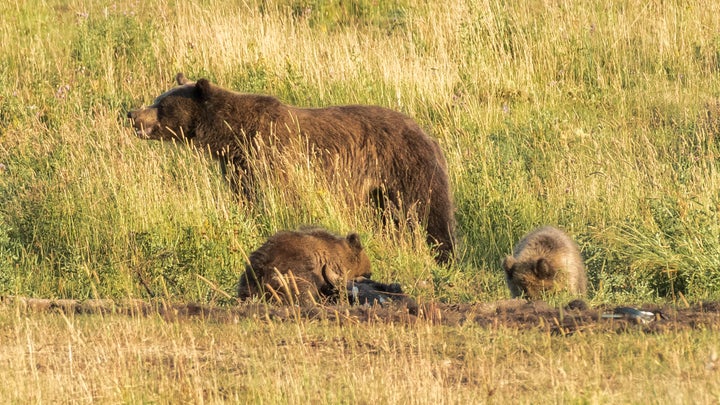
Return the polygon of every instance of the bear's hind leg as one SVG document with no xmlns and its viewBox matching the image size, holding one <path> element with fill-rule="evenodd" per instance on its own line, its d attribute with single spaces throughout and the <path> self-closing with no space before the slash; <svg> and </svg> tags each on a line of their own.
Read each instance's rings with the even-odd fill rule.
<svg viewBox="0 0 720 405">
<path fill-rule="evenodd" d="M 455 255 L 454 228 L 454 222 L 452 213 L 452 209 L 444 204 L 438 205 L 431 205 L 428 213 L 427 222 L 427 243 L 435 246 L 436 255 L 435 260 L 441 264 L 446 264 L 453 260 Z"/>
</svg>

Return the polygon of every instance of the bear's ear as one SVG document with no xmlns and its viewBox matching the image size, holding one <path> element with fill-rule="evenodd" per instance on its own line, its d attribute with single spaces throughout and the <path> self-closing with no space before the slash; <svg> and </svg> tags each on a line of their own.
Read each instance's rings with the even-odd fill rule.
<svg viewBox="0 0 720 405">
<path fill-rule="evenodd" d="M 321 274 L 325 283 L 332 288 L 336 287 L 335 286 L 334 280 L 331 280 L 331 277 L 328 275 L 327 264 L 323 264 L 321 271 Z"/>
<path fill-rule="evenodd" d="M 359 236 L 355 233 L 350 233 L 346 238 L 347 241 L 350 247 L 354 249 L 359 251 L 363 249 Z"/>
<path fill-rule="evenodd" d="M 546 259 L 540 258 L 536 263 L 534 270 L 535 275 L 542 279 L 549 279 L 555 277 L 555 271 L 549 264 Z"/>
<path fill-rule="evenodd" d="M 502 266 L 508 276 L 512 276 L 512 269 L 516 261 L 513 256 L 507 256 L 503 261 Z"/>
<path fill-rule="evenodd" d="M 178 85 L 184 85 L 188 83 L 189 83 L 189 81 L 182 72 L 181 72 L 177 74 L 175 79 Z"/>
<path fill-rule="evenodd" d="M 209 98 L 212 90 L 212 86 L 208 80 L 204 78 L 197 80 L 196 85 L 196 90 L 201 100 L 205 100 Z"/>
</svg>

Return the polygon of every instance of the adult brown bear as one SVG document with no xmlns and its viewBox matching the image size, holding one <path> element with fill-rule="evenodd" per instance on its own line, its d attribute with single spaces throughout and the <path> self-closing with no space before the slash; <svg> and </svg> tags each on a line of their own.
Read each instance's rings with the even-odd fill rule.
<svg viewBox="0 0 720 405">
<path fill-rule="evenodd" d="M 270 96 L 237 93 L 215 86 L 204 78 L 192 83 L 181 72 L 176 78 L 178 86 L 159 96 L 151 106 L 127 113 L 139 137 L 166 140 L 174 139 L 189 140 L 202 150 L 210 150 L 214 157 L 234 169 L 246 194 L 252 192 L 252 158 L 258 155 L 258 145 L 271 145 L 281 154 L 295 145 L 301 145 L 315 162 L 319 164 L 333 184 L 342 185 L 353 202 L 373 201 L 410 219 L 416 218 L 426 226 L 428 243 L 436 245 L 438 262 L 445 263 L 453 257 L 455 220 L 446 162 L 437 142 L 429 136 L 408 116 L 382 107 L 356 105 L 321 108 L 301 108 L 287 105 Z"/>
</svg>

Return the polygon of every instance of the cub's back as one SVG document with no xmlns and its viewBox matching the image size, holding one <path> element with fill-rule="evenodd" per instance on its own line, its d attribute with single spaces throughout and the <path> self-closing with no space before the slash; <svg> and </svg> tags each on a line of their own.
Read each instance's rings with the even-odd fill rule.
<svg viewBox="0 0 720 405">
<path fill-rule="evenodd" d="M 547 261 L 553 269 L 561 269 L 566 272 L 568 288 L 572 293 L 581 294 L 586 293 L 587 278 L 585 268 L 578 245 L 571 237 L 561 230 L 552 226 L 544 226 L 530 232 L 515 247 L 513 255 L 518 262 L 528 262 L 543 259 Z"/>
<path fill-rule="evenodd" d="M 544 226 L 530 232 L 516 245 L 513 254 L 516 259 L 520 261 L 542 255 L 557 255 L 567 253 L 571 254 L 575 253 L 579 256 L 580 252 L 576 243 L 564 232 L 557 228 L 550 226 Z"/>
</svg>

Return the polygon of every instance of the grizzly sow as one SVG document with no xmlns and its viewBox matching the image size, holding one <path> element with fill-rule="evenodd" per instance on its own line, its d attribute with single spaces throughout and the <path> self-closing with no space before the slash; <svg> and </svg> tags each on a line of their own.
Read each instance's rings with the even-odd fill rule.
<svg viewBox="0 0 720 405">
<path fill-rule="evenodd" d="M 159 96 L 151 106 L 127 113 L 139 137 L 150 139 L 169 140 L 173 139 L 188 140 L 201 149 L 208 150 L 227 167 L 234 168 L 234 176 L 241 180 L 235 186 L 252 196 L 253 161 L 259 154 L 259 145 L 272 145 L 279 154 L 299 145 L 314 162 L 319 164 L 332 184 L 343 186 L 351 201 L 365 203 L 371 201 L 382 207 L 401 212 L 405 217 L 395 217 L 396 222 L 416 218 L 426 226 L 428 243 L 437 247 L 437 261 L 444 263 L 452 259 L 455 221 L 446 162 L 437 142 L 429 136 L 408 116 L 382 107 L 355 105 L 320 108 L 301 108 L 287 105 L 270 96 L 235 93 L 212 84 L 206 79 L 190 82 L 180 73 L 176 78 L 178 86 Z"/>
<path fill-rule="evenodd" d="M 348 281 L 358 278 L 371 277 L 371 267 L 369 259 L 362 246 L 357 234 L 350 234 L 343 238 L 333 235 L 322 229 L 278 232 L 267 240 L 260 248 L 250 254 L 248 264 L 238 283 L 238 298 L 245 299 L 256 297 L 271 301 L 275 297 L 283 303 L 309 304 L 320 301 L 324 298 L 330 298 L 337 293 L 337 286 L 345 286 Z"/>
<path fill-rule="evenodd" d="M 512 256 L 507 256 L 503 262 L 506 281 L 513 297 L 525 296 L 530 299 L 538 299 L 544 291 L 555 291 L 564 289 L 575 295 L 585 294 L 587 281 L 585 269 L 577 244 L 567 235 L 563 231 L 551 226 L 546 226 L 537 229 L 526 235 L 516 246 Z"/>
</svg>

